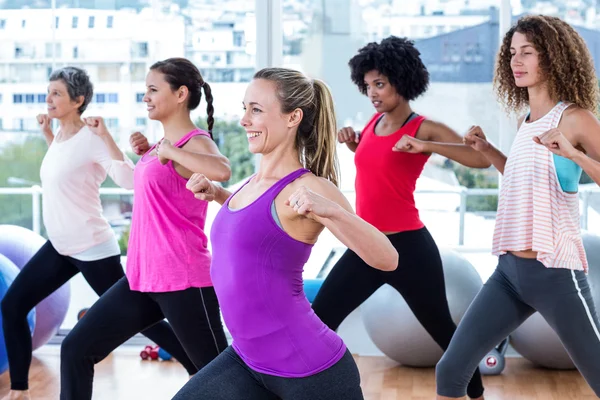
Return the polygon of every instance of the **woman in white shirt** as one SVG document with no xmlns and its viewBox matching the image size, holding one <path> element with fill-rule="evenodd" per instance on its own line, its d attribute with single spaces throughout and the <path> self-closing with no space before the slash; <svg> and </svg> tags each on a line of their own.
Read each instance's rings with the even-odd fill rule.
<svg viewBox="0 0 600 400">
<path fill-rule="evenodd" d="M 99 191 L 100 186 L 108 175 L 122 188 L 133 189 L 133 164 L 120 150 L 100 117 L 81 118 L 82 114 L 92 99 L 93 87 L 85 70 L 73 67 L 66 67 L 51 73 L 46 103 L 49 114 L 37 117 L 49 148 L 42 162 L 40 174 L 43 190 L 43 218 L 49 239 L 22 270 L 8 290 L 2 302 L 2 322 L 8 357 L 11 382 L 11 391 L 6 399 L 29 399 L 28 386 L 28 374 L 31 361 L 32 341 L 26 318 L 31 309 L 77 274 L 81 272 L 94 291 L 100 296 L 124 275 L 118 242 L 107 220 L 103 217 Z M 181 362 L 191 376 L 197 369 L 186 354 L 168 323 L 163 321 L 142 332 Z M 59 120 L 59 132 L 55 137 L 50 126 L 51 119 Z"/>
</svg>

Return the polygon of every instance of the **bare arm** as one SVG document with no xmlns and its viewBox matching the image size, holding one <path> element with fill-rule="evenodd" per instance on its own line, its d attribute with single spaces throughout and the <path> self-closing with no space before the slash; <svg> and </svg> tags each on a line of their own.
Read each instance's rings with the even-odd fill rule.
<svg viewBox="0 0 600 400">
<path fill-rule="evenodd" d="M 595 183 L 600 185 L 600 123 L 596 117 L 589 111 L 578 108 L 566 110 L 559 126 L 559 129 L 554 129 L 547 132 L 540 136 L 536 141 L 547 146 L 549 150 L 556 154 L 569 159 L 578 164 Z"/>
<path fill-rule="evenodd" d="M 338 188 L 323 178 L 314 178 L 305 180 L 306 184 L 294 192 L 286 203 L 293 208 L 297 213 L 313 220 L 330 230 L 336 238 L 353 251 L 371 267 L 386 271 L 396 270 L 398 263 L 398 254 L 388 238 L 376 228 L 356 215 L 348 201 Z"/>
<path fill-rule="evenodd" d="M 504 170 L 507 158 L 501 151 L 496 149 L 491 143 L 489 149 L 481 152 L 500 173 L 504 175 Z"/>
<path fill-rule="evenodd" d="M 194 173 L 203 173 L 208 179 L 219 182 L 223 182 L 229 180 L 231 176 L 231 170 L 229 160 L 219 152 L 219 150 L 214 141 L 207 137 L 203 136 L 195 136 L 185 145 L 185 149 L 174 147 L 165 139 L 158 145 L 157 152 L 159 157 L 172 160 L 190 172 L 188 178 Z"/>
<path fill-rule="evenodd" d="M 339 143 L 345 143 L 349 149 L 353 152 L 355 152 L 359 144 L 360 140 L 360 132 L 355 132 L 353 128 L 349 127 L 344 127 L 338 131 L 338 139 Z"/>
<path fill-rule="evenodd" d="M 469 146 L 463 144 L 463 138 L 456 132 L 444 124 L 428 120 L 425 120 L 422 124 L 416 136 L 417 139 L 424 141 L 424 152 L 431 153 L 436 153 L 470 168 L 486 168 L 490 167 L 491 163 L 483 154 Z"/>
<path fill-rule="evenodd" d="M 40 114 L 36 116 L 37 121 L 40 126 L 41 131 L 48 146 L 50 146 L 51 145 L 53 141 L 55 136 L 54 135 L 51 128 L 51 119 L 47 117 L 49 116 L 46 114 Z"/>
<path fill-rule="evenodd" d="M 231 195 L 229 191 L 208 179 L 205 175 L 198 173 L 194 173 L 189 179 L 185 187 L 192 192 L 197 199 L 207 201 L 216 201 L 222 206 Z"/>
</svg>

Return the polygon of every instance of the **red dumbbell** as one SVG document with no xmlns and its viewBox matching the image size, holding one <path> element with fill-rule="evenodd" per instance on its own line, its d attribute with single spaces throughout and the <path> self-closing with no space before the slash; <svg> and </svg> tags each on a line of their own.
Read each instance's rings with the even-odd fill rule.
<svg viewBox="0 0 600 400">
<path fill-rule="evenodd" d="M 141 360 L 146 360 L 151 358 L 151 354 L 153 350 L 153 347 L 148 345 L 149 346 L 145 346 L 144 351 L 143 349 L 140 353 L 140 357 L 143 359 Z"/>
<path fill-rule="evenodd" d="M 159 348 L 159 346 L 155 346 L 150 352 L 150 358 L 153 360 L 158 360 L 159 356 L 158 354 Z"/>
</svg>

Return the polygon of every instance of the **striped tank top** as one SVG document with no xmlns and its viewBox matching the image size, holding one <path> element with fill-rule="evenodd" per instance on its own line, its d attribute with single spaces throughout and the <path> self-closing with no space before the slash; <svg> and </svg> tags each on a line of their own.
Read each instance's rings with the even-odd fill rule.
<svg viewBox="0 0 600 400">
<path fill-rule="evenodd" d="M 504 254 L 508 251 L 522 251 L 530 249 L 538 253 L 536 258 L 547 268 L 562 268 L 587 271 L 588 267 L 580 230 L 579 198 L 577 193 L 566 193 L 560 185 L 555 162 L 557 157 L 545 147 L 534 142 L 532 138 L 557 127 L 564 111 L 571 104 L 560 102 L 543 117 L 533 122 L 523 122 L 512 145 L 505 167 L 500 193 L 492 251 L 494 255 Z"/>
</svg>

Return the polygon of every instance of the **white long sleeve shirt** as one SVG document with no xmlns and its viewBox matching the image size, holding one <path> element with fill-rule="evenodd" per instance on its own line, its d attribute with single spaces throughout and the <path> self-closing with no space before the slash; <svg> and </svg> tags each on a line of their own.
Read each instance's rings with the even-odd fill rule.
<svg viewBox="0 0 600 400">
<path fill-rule="evenodd" d="M 68 140 L 60 141 L 60 133 L 52 142 L 42 162 L 40 174 L 43 191 L 43 219 L 51 243 L 61 255 L 76 255 L 115 238 L 114 234 L 107 220 L 103 217 L 99 191 L 100 186 L 108 174 L 120 187 L 133 190 L 133 163 L 124 155 L 125 161 L 113 160 L 104 141 L 86 126 Z"/>
</svg>

